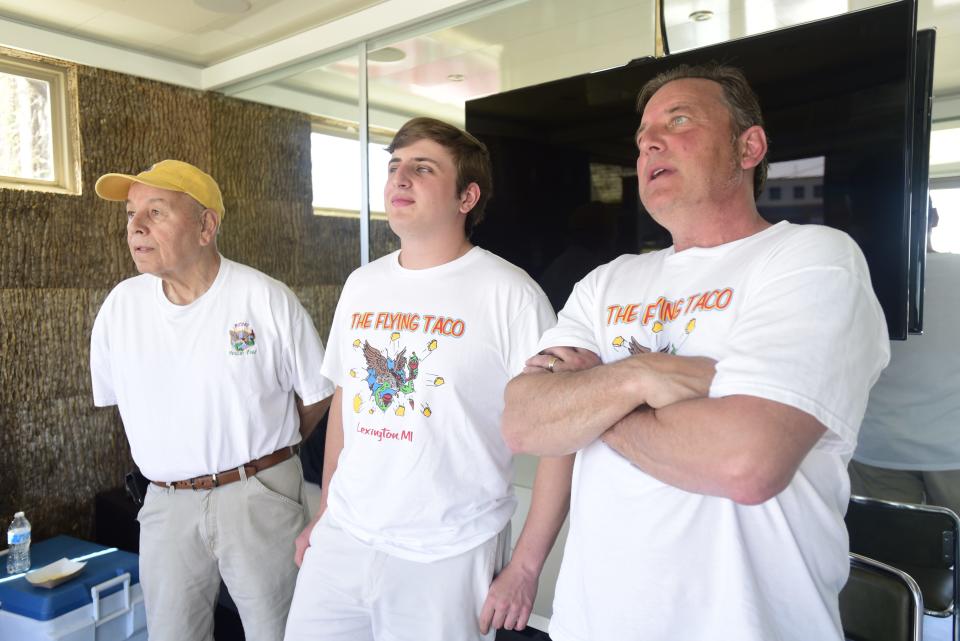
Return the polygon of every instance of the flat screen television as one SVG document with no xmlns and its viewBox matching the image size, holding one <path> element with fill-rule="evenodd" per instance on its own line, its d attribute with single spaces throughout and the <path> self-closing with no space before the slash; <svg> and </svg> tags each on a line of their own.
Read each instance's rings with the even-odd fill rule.
<svg viewBox="0 0 960 641">
<path fill-rule="evenodd" d="M 927 191 L 926 165 L 929 153 L 929 110 L 932 70 L 932 31 L 917 40 L 915 2 L 904 0 L 824 20 L 655 59 L 643 58 L 614 69 L 582 75 L 469 101 L 466 106 L 466 128 L 489 146 L 494 166 L 494 192 L 485 221 L 474 232 L 475 242 L 522 267 L 541 284 L 557 308 L 563 305 L 574 284 L 594 267 L 622 253 L 635 253 L 670 246 L 670 235 L 647 215 L 637 195 L 635 131 L 640 119 L 634 107 L 638 90 L 649 78 L 676 64 L 716 61 L 741 67 L 759 97 L 769 139 L 770 178 L 757 206 L 768 221 L 826 224 L 849 233 L 864 250 L 876 293 L 885 313 L 891 338 L 905 340 L 908 331 L 920 332 Z"/>
</svg>

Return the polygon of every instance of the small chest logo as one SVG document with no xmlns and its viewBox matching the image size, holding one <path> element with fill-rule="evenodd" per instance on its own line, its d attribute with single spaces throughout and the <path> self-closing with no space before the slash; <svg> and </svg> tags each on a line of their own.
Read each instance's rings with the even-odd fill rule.
<svg viewBox="0 0 960 641">
<path fill-rule="evenodd" d="M 229 331 L 230 355 L 251 355 L 257 353 L 256 344 L 256 335 L 252 325 L 248 322 L 237 322 Z"/>
</svg>

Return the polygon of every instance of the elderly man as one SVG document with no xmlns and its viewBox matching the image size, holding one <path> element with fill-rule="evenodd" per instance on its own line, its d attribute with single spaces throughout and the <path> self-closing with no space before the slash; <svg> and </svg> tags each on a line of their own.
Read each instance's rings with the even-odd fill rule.
<svg viewBox="0 0 960 641">
<path fill-rule="evenodd" d="M 140 514 L 140 573 L 151 641 L 188 641 L 212 639 L 213 613 L 222 576 L 237 605 L 248 640 L 281 640 L 297 571 L 292 559 L 295 539 L 307 520 L 301 467 L 293 447 L 314 427 L 329 403 L 333 385 L 319 374 L 324 351 L 311 319 L 286 285 L 218 254 L 216 240 L 225 212 L 220 190 L 213 178 L 188 163 L 166 159 L 138 175 L 108 174 L 97 180 L 96 191 L 103 199 L 126 202 L 128 246 L 140 275 L 122 282 L 107 296 L 94 325 L 91 343 L 91 367 L 95 405 L 118 405 L 134 460 L 151 483 Z"/>
<path fill-rule="evenodd" d="M 526 371 L 508 385 L 504 423 L 506 440 L 516 450 L 548 454 L 578 452 L 572 494 L 571 526 L 558 582 L 550 633 L 556 641 L 714 639 L 804 641 L 842 640 L 837 598 L 848 573 L 847 540 L 843 520 L 849 493 L 845 473 L 870 388 L 888 359 L 885 323 L 861 252 L 847 235 L 823 226 L 771 225 L 760 217 L 754 202 L 763 184 L 767 143 L 757 100 L 739 70 L 714 65 L 677 68 L 650 81 L 637 101 L 642 117 L 636 136 L 640 196 L 648 212 L 673 235 L 674 246 L 656 253 L 623 256 L 595 270 L 576 285 L 555 329 L 546 332 Z"/>
<path fill-rule="evenodd" d="M 462 130 L 434 119 L 418 118 L 407 122 L 393 138 L 384 194 L 390 228 L 399 236 L 401 249 L 354 271 L 346 282 L 333 321 L 323 372 L 338 384 L 328 422 L 321 509 L 297 542 L 302 565 L 287 627 L 286 640 L 358 641 L 493 640 L 496 628 L 523 628 L 533 602 L 539 573 L 566 512 L 572 459 L 542 460 L 535 484 L 533 506 L 510 565 L 493 580 L 510 546 L 508 525 L 516 504 L 511 485 L 513 458 L 499 432 L 504 386 L 521 369 L 544 329 L 556 321 L 545 294 L 523 271 L 468 241 L 471 228 L 481 220 L 491 186 L 490 160 L 484 145 Z"/>
</svg>

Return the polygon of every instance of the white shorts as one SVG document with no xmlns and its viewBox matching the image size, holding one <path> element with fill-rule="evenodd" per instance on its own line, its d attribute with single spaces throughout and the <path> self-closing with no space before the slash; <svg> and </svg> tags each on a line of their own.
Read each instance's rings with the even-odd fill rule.
<svg viewBox="0 0 960 641">
<path fill-rule="evenodd" d="M 284 637 L 286 641 L 318 640 L 329 641 L 467 641 L 494 640 L 495 630 L 483 636 L 479 630 L 479 615 L 493 577 L 505 562 L 510 542 L 509 528 L 474 549 L 453 557 L 427 563 L 406 560 L 381 552 L 351 536 L 324 515 L 314 528 L 299 574 Z"/>
</svg>

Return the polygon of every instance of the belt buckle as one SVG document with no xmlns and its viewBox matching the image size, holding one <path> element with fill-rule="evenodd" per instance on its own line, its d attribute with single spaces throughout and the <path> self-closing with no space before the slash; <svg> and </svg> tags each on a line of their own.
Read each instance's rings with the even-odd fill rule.
<svg viewBox="0 0 960 641">
<path fill-rule="evenodd" d="M 220 483 L 218 478 L 217 473 L 213 473 L 210 475 L 212 482 L 212 487 L 215 488 L 219 487 Z"/>
</svg>

